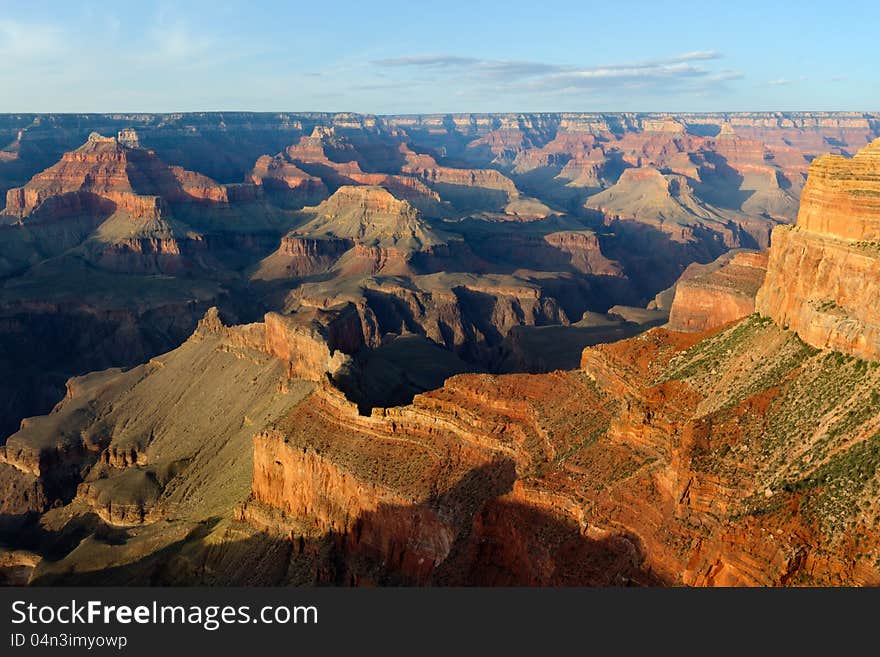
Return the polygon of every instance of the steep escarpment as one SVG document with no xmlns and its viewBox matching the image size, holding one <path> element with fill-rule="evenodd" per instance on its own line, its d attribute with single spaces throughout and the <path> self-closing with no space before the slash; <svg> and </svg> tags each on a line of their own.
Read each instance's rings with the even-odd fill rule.
<svg viewBox="0 0 880 657">
<path fill-rule="evenodd" d="M 38 565 L 36 577 L 54 577 L 57 568 L 75 578 L 115 562 L 130 564 L 178 541 L 210 518 L 228 517 L 250 490 L 251 436 L 307 394 L 312 384 L 289 377 L 287 364 L 271 354 L 264 324 L 225 327 L 214 310 L 207 314 L 192 337 L 178 349 L 127 371 L 109 370 L 70 380 L 65 398 L 50 415 L 27 420 L 4 446 L 0 465 L 3 543 L 8 543 L 8 532 L 20 531 L 18 542 L 40 556 L 52 555 Z M 63 537 L 56 545 L 54 535 L 66 527 L 67 535 L 83 537 L 101 531 L 127 536 L 123 542 L 84 544 L 71 555 Z M 28 523 L 28 514 L 42 513 L 42 530 Z"/>
<path fill-rule="evenodd" d="M 701 332 L 719 327 L 752 314 L 755 310 L 755 298 L 758 290 L 764 281 L 767 265 L 767 256 L 765 252 L 739 252 L 725 259 L 719 268 L 712 267 L 709 271 L 691 276 L 686 273 L 676 286 L 670 312 L 668 328 L 678 331 Z"/>
<path fill-rule="evenodd" d="M 109 138 L 93 132 L 82 146 L 64 154 L 57 163 L 32 177 L 25 185 L 8 191 L 5 216 L 15 221 L 11 228 L 25 235 L 41 249 L 51 249 L 53 237 L 83 215 L 92 219 L 91 229 L 74 242 L 68 237 L 67 248 L 76 247 L 74 255 L 105 269 L 132 273 L 195 274 L 223 275 L 216 270 L 238 269 L 255 251 L 259 253 L 268 234 L 281 234 L 288 217 L 283 209 L 268 202 L 261 186 L 250 183 L 220 184 L 202 174 L 163 162 L 154 151 L 140 147 L 136 134 L 129 130 Z"/>
<path fill-rule="evenodd" d="M 258 159 L 249 177 L 252 182 L 263 187 L 267 192 L 278 197 L 284 202 L 296 207 L 315 204 L 327 197 L 327 187 L 320 178 L 307 174 L 280 154 L 273 157 L 268 155 L 262 156 Z"/>
<path fill-rule="evenodd" d="M 804 190 L 797 226 L 806 231 L 859 242 L 880 242 L 880 203 L 877 199 L 880 191 L 880 140 L 876 140 L 850 158 L 834 155 L 826 155 L 817 159 L 810 167 L 808 183 Z"/>
<path fill-rule="evenodd" d="M 673 240 L 681 242 L 692 242 L 707 238 L 702 232 L 721 242 L 729 248 L 755 245 L 766 246 L 768 231 L 767 223 L 755 220 L 746 215 L 713 206 L 697 196 L 689 179 L 679 174 L 663 174 L 654 167 L 626 168 L 616 184 L 586 200 L 586 207 L 598 210 L 609 217 L 646 223 L 670 235 Z"/>
<path fill-rule="evenodd" d="M 50 197 L 73 191 L 87 191 L 112 201 L 122 209 L 136 215 L 150 200 L 139 197 L 162 197 L 171 202 L 184 200 L 197 201 L 221 201 L 229 199 L 227 190 L 205 176 L 173 166 L 168 166 L 156 157 L 154 153 L 115 137 L 106 137 L 93 132 L 85 143 L 75 150 L 65 153 L 59 162 L 35 176 L 23 187 L 10 190 L 7 194 L 6 213 L 21 216 L 27 215 Z"/>
<path fill-rule="evenodd" d="M 365 327 L 380 336 L 417 334 L 450 350 L 465 360 L 481 367 L 493 367 L 498 355 L 498 349 L 503 339 L 513 327 L 569 323 L 569 317 L 558 297 L 543 292 L 541 280 L 500 275 L 438 274 L 413 276 L 410 280 L 395 276 L 369 278 L 352 285 L 350 279 L 343 279 L 338 286 L 327 286 L 321 283 L 307 283 L 287 295 L 286 310 L 294 315 L 304 310 L 350 304 L 358 308 Z M 570 287 L 565 290 L 568 301 L 581 309 L 590 302 L 590 288 L 579 286 L 577 280 L 569 280 Z"/>
<path fill-rule="evenodd" d="M 774 231 L 766 282 L 758 294 L 757 307 L 760 312 L 796 332 L 809 344 L 873 360 L 880 358 L 880 318 L 877 305 L 877 282 L 880 278 L 880 142 L 875 141 L 850 159 L 831 155 L 818 158 L 811 167 L 797 223 L 794 228 L 779 228 Z"/>
<path fill-rule="evenodd" d="M 441 243 L 443 239 L 433 233 L 430 228 L 422 219 L 418 210 L 404 200 L 400 200 L 381 187 L 349 187 L 341 187 L 333 196 L 316 209 L 316 218 L 296 230 L 297 234 L 310 237 L 325 236 L 347 239 L 371 246 L 386 246 L 416 250 Z"/>
<path fill-rule="evenodd" d="M 398 408 L 375 408 L 366 415 L 328 383 L 297 385 L 283 359 L 267 354 L 267 324 L 227 328 L 211 313 L 183 348 L 128 373 L 110 372 L 72 383 L 70 396 L 54 415 L 30 423 L 7 447 L 4 465 L 16 474 L 7 503 L 21 505 L 26 490 L 37 505 L 58 495 L 50 485 L 67 477 L 63 507 L 46 511 L 29 548 L 53 555 L 34 566 L 33 582 L 105 582 L 563 585 L 652 584 L 732 585 L 869 584 L 880 581 L 876 534 L 880 467 L 876 449 L 880 418 L 871 397 L 879 372 L 862 361 L 812 349 L 792 334 L 753 314 L 716 334 L 685 334 L 655 329 L 640 337 L 585 350 L 580 371 L 535 375 L 462 375 Z M 112 540 L 91 539 L 71 551 L 44 532 L 66 526 L 91 536 L 89 516 L 118 531 Z M 185 383 L 193 366 L 217 383 L 208 390 Z M 67 430 L 47 432 L 45 422 Z"/>
<path fill-rule="evenodd" d="M 503 381 L 485 377 L 452 379 L 442 390 L 417 397 L 410 408 L 375 410 L 370 417 L 362 417 L 330 390 L 319 391 L 269 433 L 255 437 L 254 489 L 239 517 L 246 522 L 292 542 L 295 552 L 304 553 L 323 536 L 334 536 L 329 552 L 335 566 L 317 570 L 318 581 L 328 577 L 339 583 L 586 584 L 657 581 L 642 566 L 641 554 L 628 535 L 586 531 L 572 505 L 515 480 L 517 475 L 556 455 L 553 435 L 547 433 L 529 403 L 518 395 L 496 396 L 499 384 L 508 395 L 522 386 L 539 395 L 555 385 L 560 398 L 592 398 L 595 393 L 583 380 L 559 378 L 531 383 L 525 378 Z"/>
<path fill-rule="evenodd" d="M 672 583 L 702 585 L 869 584 L 880 580 L 880 556 L 875 547 L 878 481 L 877 434 L 880 418 L 867 393 L 877 384 L 877 369 L 812 349 L 791 334 L 753 315 L 714 335 L 682 334 L 656 329 L 638 338 L 585 351 L 582 371 L 534 376 L 458 376 L 402 408 L 376 409 L 366 418 L 331 389 L 321 389 L 268 432 L 255 436 L 254 488 L 238 519 L 291 545 L 291 563 L 307 564 L 310 580 L 353 584 L 398 583 L 569 584 Z"/>
</svg>

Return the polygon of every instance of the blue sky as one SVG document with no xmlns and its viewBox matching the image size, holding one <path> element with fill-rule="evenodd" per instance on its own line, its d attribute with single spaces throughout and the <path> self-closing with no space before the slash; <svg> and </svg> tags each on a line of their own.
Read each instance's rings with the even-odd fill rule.
<svg viewBox="0 0 880 657">
<path fill-rule="evenodd" d="M 0 0 L 0 112 L 198 111 L 207 110 L 305 111 L 310 110 L 386 113 L 554 111 L 880 110 L 879 40 L 880 2 L 758 2 L 584 1 L 497 2 L 434 0 L 339 2 L 312 0 L 305 2 L 30 2 Z"/>
</svg>

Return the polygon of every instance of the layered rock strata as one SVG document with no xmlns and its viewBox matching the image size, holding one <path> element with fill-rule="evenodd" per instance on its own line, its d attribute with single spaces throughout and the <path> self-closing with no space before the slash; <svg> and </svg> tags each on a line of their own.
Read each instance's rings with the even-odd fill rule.
<svg viewBox="0 0 880 657">
<path fill-rule="evenodd" d="M 716 328 L 750 315 L 755 311 L 755 298 L 758 290 L 764 281 L 767 265 L 767 252 L 738 252 L 725 263 L 713 271 L 692 277 L 685 275 L 676 286 L 670 312 L 668 328 L 679 331 L 701 332 Z"/>
<path fill-rule="evenodd" d="M 796 226 L 774 229 L 767 278 L 757 297 L 757 310 L 795 332 L 807 343 L 820 348 L 835 350 L 871 360 L 880 360 L 880 307 L 878 303 L 880 272 L 880 139 L 850 158 L 831 155 L 820 157 L 811 166 Z"/>
</svg>

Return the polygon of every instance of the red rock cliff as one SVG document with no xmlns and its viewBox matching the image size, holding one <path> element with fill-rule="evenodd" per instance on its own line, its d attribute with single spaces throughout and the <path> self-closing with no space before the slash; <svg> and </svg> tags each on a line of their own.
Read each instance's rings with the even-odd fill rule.
<svg viewBox="0 0 880 657">
<path fill-rule="evenodd" d="M 677 284 L 671 309 L 668 327 L 673 330 L 695 332 L 700 332 L 719 327 L 742 318 L 755 311 L 755 296 L 765 277 L 767 264 L 767 253 L 742 252 L 735 255 L 725 264 L 714 271 L 681 281 Z"/>
<path fill-rule="evenodd" d="M 824 156 L 813 162 L 803 196 L 796 228 L 779 227 L 774 230 L 766 280 L 757 297 L 757 310 L 795 332 L 806 342 L 816 347 L 836 350 L 871 360 L 880 360 L 880 196 L 880 139 L 849 159 L 838 156 Z"/>
</svg>

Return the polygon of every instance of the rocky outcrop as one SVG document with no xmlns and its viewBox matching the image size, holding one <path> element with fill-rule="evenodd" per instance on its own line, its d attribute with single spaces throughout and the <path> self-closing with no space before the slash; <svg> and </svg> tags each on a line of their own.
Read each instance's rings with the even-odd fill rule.
<svg viewBox="0 0 880 657">
<path fill-rule="evenodd" d="M 438 192 L 441 198 L 448 201 L 457 208 L 466 210 L 476 208 L 498 210 L 503 210 L 520 199 L 520 193 L 513 181 L 495 169 L 463 169 L 439 165 L 432 156 L 412 151 L 408 146 L 402 144 L 400 149 L 405 161 L 401 168 L 402 172 L 416 177 Z"/>
<path fill-rule="evenodd" d="M 78 238 L 79 254 L 100 268 L 118 272 L 142 274 L 191 274 L 223 267 L 217 260 L 204 254 L 222 240 L 206 241 L 204 234 L 179 219 L 180 214 L 201 222 L 212 232 L 241 232 L 241 227 L 217 220 L 230 216 L 232 204 L 248 205 L 257 200 L 256 185 L 220 185 L 204 175 L 166 164 L 152 151 L 138 147 L 137 140 L 127 136 L 122 141 L 93 133 L 84 145 L 63 155 L 59 162 L 36 175 L 22 187 L 8 191 L 6 212 L 19 218 L 17 225 L 31 232 L 27 237 L 39 244 L 45 241 L 44 250 L 52 250 L 52 239 L 63 229 L 66 242 L 73 242 L 74 233 Z M 82 232 L 76 228 L 85 223 L 95 232 Z"/>
<path fill-rule="evenodd" d="M 803 231 L 856 242 L 880 242 L 880 166 L 880 138 L 861 150 L 852 158 L 835 155 L 826 155 L 816 159 L 810 167 L 808 180 L 803 192 L 797 226 Z"/>
<path fill-rule="evenodd" d="M 326 186 L 321 179 L 306 173 L 280 155 L 274 157 L 266 155 L 259 158 L 249 176 L 249 180 L 255 184 L 261 186 L 271 193 L 282 195 L 284 200 L 294 205 L 313 205 L 327 197 L 328 193 Z"/>
<path fill-rule="evenodd" d="M 555 298 L 544 294 L 539 286 L 522 279 L 502 276 L 453 276 L 438 274 L 415 277 L 412 283 L 398 280 L 392 277 L 367 280 L 359 291 L 328 294 L 320 284 L 305 284 L 288 295 L 288 304 L 294 315 L 315 308 L 327 308 L 347 303 L 355 304 L 362 319 L 365 336 L 374 335 L 417 333 L 453 351 L 467 361 L 490 364 L 501 341 L 513 326 L 537 326 L 551 324 L 569 324 L 569 318 Z M 370 344 L 378 344 L 381 340 L 373 338 Z"/>
<path fill-rule="evenodd" d="M 708 225 L 720 234 L 728 247 L 740 246 L 737 236 L 728 225 L 728 219 L 717 210 L 696 197 L 687 179 L 679 175 L 665 175 L 653 167 L 627 168 L 615 185 L 589 198 L 585 204 L 587 208 L 595 209 L 610 217 L 648 223 L 671 235 L 674 240 L 685 241 L 694 239 L 691 226 Z"/>
<path fill-rule="evenodd" d="M 673 321 L 687 332 L 656 330 L 584 351 L 580 361 L 548 359 L 530 375 L 458 374 L 471 369 L 502 370 L 511 345 L 520 363 L 530 362 L 528 349 L 549 351 L 624 338 L 644 329 L 657 315 L 619 305 L 624 295 L 651 297 L 693 261 L 708 262 L 732 245 L 752 243 L 777 220 L 773 198 L 797 195 L 798 158 L 828 136 L 841 152 L 874 129 L 872 115 L 471 115 L 378 118 L 353 115 L 284 115 L 264 120 L 286 131 L 282 145 L 307 138 L 256 168 L 256 182 L 224 186 L 157 161 L 142 145 L 159 144 L 179 162 L 200 159 L 211 172 L 225 167 L 216 146 L 246 167 L 228 179 L 240 180 L 260 153 L 280 152 L 280 144 L 243 135 L 253 116 L 229 114 L 229 130 L 214 117 L 116 118 L 148 128 L 110 140 L 94 137 L 85 151 L 13 197 L 13 211 L 2 234 L 4 332 L 27 337 L 28 353 L 6 350 L 15 371 L 65 377 L 71 361 L 88 352 L 80 371 L 120 364 L 101 355 L 123 355 L 133 367 L 77 378 L 55 412 L 25 421 L 1 451 L 0 541 L 9 543 L 8 523 L 26 523 L 46 560 L 27 566 L 24 577 L 40 583 L 165 583 L 589 585 L 610 584 L 869 584 L 878 582 L 876 368 L 852 357 L 818 351 L 766 318 L 746 314 L 762 266 L 757 255 L 735 255 L 726 266 L 680 279 Z M 859 353 L 872 333 L 873 288 L 860 297 L 854 281 L 877 279 L 869 218 L 852 236 L 844 217 L 826 221 L 824 212 L 779 235 L 775 285 L 786 287 L 766 307 L 783 314 L 824 293 L 800 332 L 826 331 L 811 343 Z M 149 358 L 199 308 L 226 294 L 240 299 L 242 316 L 280 308 L 257 323 L 228 327 L 215 309 L 205 314 L 192 337 L 172 352 Z M 859 180 L 830 195 L 811 187 L 808 206 L 871 210 Z M 586 195 L 609 185 L 603 211 L 557 214 L 531 210 L 517 186 L 559 208 L 579 209 Z M 314 207 L 279 199 L 297 181 L 315 179 L 337 194 Z M 58 247 L 21 260 L 8 245 L 27 245 L 37 226 L 50 227 Z M 276 245 L 280 275 L 251 285 L 242 275 Z M 229 269 L 171 267 L 180 256 L 206 265 L 221 251 Z M 165 309 L 145 320 L 158 334 L 149 346 L 138 334 L 143 307 Z M 827 165 L 827 189 L 848 178 L 836 160 Z M 12 152 L 25 154 L 29 135 L 10 134 Z M 670 256 L 672 266 L 657 276 L 654 255 Z M 794 284 L 782 276 L 792 262 L 802 267 Z M 79 215 L 107 211 L 97 228 Z M 4 390 L 27 390 L 12 380 Z"/>
<path fill-rule="evenodd" d="M 373 408 L 367 415 L 328 383 L 291 397 L 285 363 L 261 355 L 259 336 L 264 329 L 267 348 L 288 359 L 301 344 L 280 321 L 278 327 L 227 327 L 210 311 L 190 342 L 97 397 L 75 433 L 111 456 L 92 465 L 65 514 L 94 513 L 110 526 L 162 522 L 163 537 L 111 546 L 119 554 L 140 556 L 111 571 L 137 581 L 269 583 L 555 585 L 687 584 L 701 585 L 871 584 L 880 581 L 876 535 L 877 409 L 869 400 L 880 373 L 855 361 L 843 365 L 755 315 L 713 334 L 686 334 L 656 329 L 629 340 L 584 350 L 582 370 L 536 375 L 459 375 L 401 407 Z M 40 562 L 31 576 L 43 582 L 97 581 L 101 576 L 76 549 L 56 562 Z M 225 513 L 223 525 L 193 533 L 187 521 Z M 197 366 L 217 383 L 206 390 L 180 376 Z M 184 541 L 163 564 L 144 558 L 177 540 Z M 245 437 L 253 449 L 253 462 L 239 458 Z M 336 340 L 343 343 L 348 330 L 340 326 Z M 75 388 L 70 400 L 88 398 Z M 162 408 L 174 399 L 173 414 Z"/>
<path fill-rule="evenodd" d="M 413 583 L 426 584 L 435 567 L 448 556 L 456 534 L 455 527 L 440 512 L 405 496 L 392 488 L 359 476 L 313 450 L 292 449 L 281 433 L 269 432 L 256 435 L 254 439 L 254 477 L 251 497 L 239 513 L 239 517 L 259 528 L 284 533 L 294 546 L 321 535 L 338 535 L 336 549 L 345 554 L 356 555 L 362 559 L 387 560 L 394 574 Z M 280 516 L 265 513 L 264 507 L 280 511 Z"/>
<path fill-rule="evenodd" d="M 338 372 L 348 361 L 347 355 L 355 352 L 365 343 L 360 316 L 352 305 L 333 311 L 323 311 L 315 309 L 312 314 L 306 311 L 290 316 L 268 313 L 265 318 L 265 331 L 266 349 L 268 354 L 286 363 L 290 377 L 316 381 L 322 381 Z"/>
<path fill-rule="evenodd" d="M 261 261 L 251 277 L 257 280 L 268 280 L 308 276 L 329 270 L 345 252 L 351 248 L 352 243 L 348 240 L 328 238 L 324 239 L 301 237 L 295 234 L 288 234 L 282 238 L 278 249 Z"/>
<path fill-rule="evenodd" d="M 306 553 L 319 536 L 333 536 L 331 566 L 335 581 L 361 585 L 373 583 L 568 584 L 651 580 L 639 573 L 642 561 L 638 548 L 626 538 L 585 528 L 578 506 L 513 481 L 516 469 L 529 470 L 531 447 L 553 453 L 554 447 L 522 398 L 493 396 L 494 378 L 454 378 L 443 390 L 416 397 L 413 407 L 377 409 L 366 418 L 331 389 L 319 390 L 272 431 L 255 436 L 254 482 L 251 495 L 237 516 L 256 528 L 287 538 L 298 553 Z M 317 569 L 318 581 L 327 576 L 327 565 Z M 538 529 L 542 537 L 540 544 L 533 539 Z M 354 440 L 338 440 L 342 435 L 354 436 Z M 523 377 L 513 385 L 528 385 Z M 544 391 L 543 381 L 533 391 Z"/>
<path fill-rule="evenodd" d="M 408 202 L 397 198 L 381 186 L 343 186 L 317 207 L 307 210 L 313 219 L 284 237 L 279 248 L 260 263 L 252 278 L 269 280 L 310 275 L 334 269 L 340 276 L 368 276 L 380 273 L 392 275 L 411 275 L 410 262 L 420 254 L 433 258 L 438 252 L 435 248 L 445 246 L 444 238 L 430 227 L 419 210 Z"/>
<path fill-rule="evenodd" d="M 345 186 L 340 188 L 333 196 L 315 209 L 315 218 L 296 230 L 295 234 L 310 237 L 329 237 L 350 240 L 368 246 L 388 246 L 402 249 L 415 250 L 442 243 L 443 239 L 429 227 L 418 210 L 406 201 L 398 199 L 382 187 L 366 187 Z"/>
<path fill-rule="evenodd" d="M 757 305 L 759 312 L 774 319 L 778 324 L 794 331 L 807 343 L 823 349 L 831 349 L 871 360 L 880 360 L 880 315 L 878 311 L 876 281 L 880 280 L 880 139 L 849 159 L 837 156 L 823 156 L 813 163 L 804 193 L 796 227 L 774 229 L 766 282 L 758 294 Z"/>
<path fill-rule="evenodd" d="M 605 276 L 620 277 L 624 275 L 619 263 L 610 260 L 602 254 L 599 240 L 595 233 L 584 231 L 561 231 L 546 235 L 544 239 L 546 243 L 556 248 L 570 258 L 570 266 L 581 273 Z"/>
<path fill-rule="evenodd" d="M 409 406 L 375 410 L 365 417 L 329 387 L 318 391 L 269 432 L 255 438 L 254 489 L 238 518 L 289 541 L 295 552 L 306 554 L 319 536 L 337 536 L 326 562 L 345 583 L 620 584 L 675 583 L 704 586 L 789 585 L 799 583 L 866 583 L 878 581 L 877 550 L 855 547 L 877 533 L 870 527 L 876 512 L 871 485 L 836 488 L 853 473 L 842 465 L 865 456 L 871 473 L 877 466 L 873 453 L 878 416 L 875 407 L 848 417 L 846 430 L 831 437 L 838 451 L 811 463 L 795 445 L 818 445 L 829 439 L 826 430 L 842 421 L 835 404 L 815 407 L 837 376 L 849 381 L 843 405 L 858 404 L 879 376 L 869 368 L 826 369 L 827 358 L 765 320 L 752 316 L 713 336 L 655 330 L 634 339 L 585 350 L 582 372 L 494 377 L 467 375 L 451 378 L 441 389 L 417 396 Z"/>
<path fill-rule="evenodd" d="M 58 163 L 33 177 L 26 186 L 8 191 L 6 213 L 18 216 L 28 215 L 49 198 L 70 192 L 83 191 L 111 201 L 121 210 L 137 216 L 154 213 L 158 197 L 170 202 L 224 202 L 228 200 L 226 190 L 207 177 L 181 168 L 167 165 L 159 160 L 152 151 L 126 146 L 114 137 L 105 137 L 93 132 L 87 142 L 77 149 L 64 154 Z"/>
<path fill-rule="evenodd" d="M 27 419 L 0 451 L 0 508 L 4 514 L 43 513 L 53 507 L 66 506 L 64 513 L 96 515 L 99 527 L 140 525 L 186 516 L 192 505 L 234 505 L 246 496 L 246 487 L 230 494 L 230 489 L 249 485 L 249 457 L 243 470 L 239 462 L 249 451 L 251 436 L 291 402 L 307 392 L 310 384 L 289 378 L 287 365 L 268 353 L 277 341 L 267 343 L 266 324 L 225 327 L 216 309 L 208 310 L 191 338 L 174 351 L 126 371 L 109 370 L 69 380 L 67 395 L 49 415 Z M 193 385 L 192 371 L 202 371 L 212 382 L 211 386 Z M 343 329 L 327 329 L 339 345 L 346 341 Z M 248 380 L 248 390 L 239 389 Z"/>
<path fill-rule="evenodd" d="M 759 288 L 763 284 L 767 266 L 767 253 L 739 252 L 719 267 L 707 273 L 684 277 L 676 286 L 667 327 L 672 330 L 695 332 L 701 332 L 720 327 L 752 314 L 755 310 L 755 298 Z"/>
</svg>

